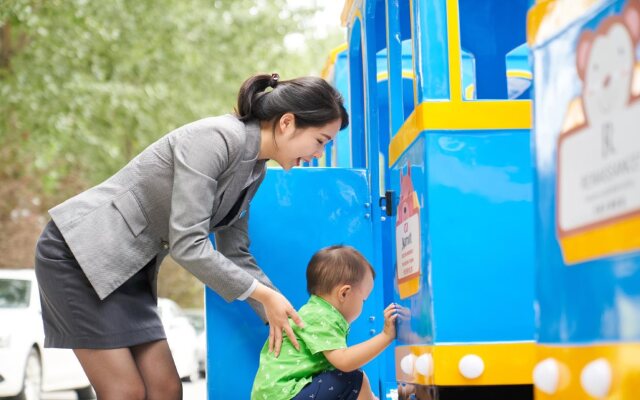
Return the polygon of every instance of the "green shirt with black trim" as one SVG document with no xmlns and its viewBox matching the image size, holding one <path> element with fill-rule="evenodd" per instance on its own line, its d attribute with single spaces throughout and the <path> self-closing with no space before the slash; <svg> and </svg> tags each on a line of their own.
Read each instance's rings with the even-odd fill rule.
<svg viewBox="0 0 640 400">
<path fill-rule="evenodd" d="M 304 322 L 304 328 L 299 328 L 294 322 L 289 321 L 300 347 L 300 352 L 295 349 L 288 337 L 284 335 L 280 354 L 277 359 L 273 353 L 268 353 L 268 339 L 261 351 L 259 368 L 254 381 L 251 400 L 287 400 L 292 398 L 301 391 L 304 386 L 311 382 L 313 376 L 325 371 L 336 369 L 324 356 L 323 351 L 347 348 L 346 341 L 349 330 L 349 324 L 338 310 L 325 300 L 313 294 L 306 304 L 299 309 L 298 314 Z"/>
</svg>

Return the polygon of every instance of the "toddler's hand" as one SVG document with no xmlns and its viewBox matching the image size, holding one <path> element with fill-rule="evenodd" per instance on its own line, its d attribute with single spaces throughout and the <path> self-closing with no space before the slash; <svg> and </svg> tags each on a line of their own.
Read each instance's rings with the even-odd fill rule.
<svg viewBox="0 0 640 400">
<path fill-rule="evenodd" d="M 397 306 L 395 303 L 391 303 L 384 311 L 384 324 L 383 333 L 391 339 L 396 339 L 396 324 L 395 324 L 398 314 L 397 310 Z"/>
</svg>

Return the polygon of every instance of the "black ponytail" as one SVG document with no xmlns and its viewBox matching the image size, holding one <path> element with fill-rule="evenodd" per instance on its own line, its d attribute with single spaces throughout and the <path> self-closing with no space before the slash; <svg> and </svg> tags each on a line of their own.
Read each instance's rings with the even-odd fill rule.
<svg viewBox="0 0 640 400">
<path fill-rule="evenodd" d="M 275 127 L 280 117 L 286 113 L 294 113 L 296 128 L 317 127 L 322 126 L 339 119 L 341 120 L 341 130 L 349 125 L 348 115 L 344 107 L 342 97 L 339 92 L 323 79 L 318 77 L 303 77 L 280 82 L 278 74 L 264 74 L 253 76 L 244 82 L 239 91 L 236 113 L 240 120 L 247 121 L 255 119 L 261 121 L 273 121 Z M 270 86 L 272 90 L 267 91 Z"/>
</svg>

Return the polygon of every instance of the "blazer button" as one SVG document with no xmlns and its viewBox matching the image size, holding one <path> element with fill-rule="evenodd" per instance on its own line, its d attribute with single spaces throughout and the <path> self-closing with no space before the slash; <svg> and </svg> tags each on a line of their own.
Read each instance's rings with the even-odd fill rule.
<svg viewBox="0 0 640 400">
<path fill-rule="evenodd" d="M 161 242 L 162 248 L 166 250 L 169 249 L 169 243 L 167 241 L 163 240 Z"/>
</svg>

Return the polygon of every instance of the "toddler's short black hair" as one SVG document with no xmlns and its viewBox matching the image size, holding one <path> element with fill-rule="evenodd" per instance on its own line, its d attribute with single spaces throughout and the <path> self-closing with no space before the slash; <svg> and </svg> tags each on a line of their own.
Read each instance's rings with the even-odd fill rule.
<svg viewBox="0 0 640 400">
<path fill-rule="evenodd" d="M 307 283 L 307 290 L 309 294 L 318 295 L 330 293 L 336 286 L 348 284 L 355 285 L 361 282 L 364 278 L 367 271 L 371 272 L 373 278 L 375 278 L 375 272 L 372 266 L 361 253 L 352 247 L 341 245 L 335 245 L 318 250 L 312 257 L 308 264 L 306 273 Z"/>
</svg>

